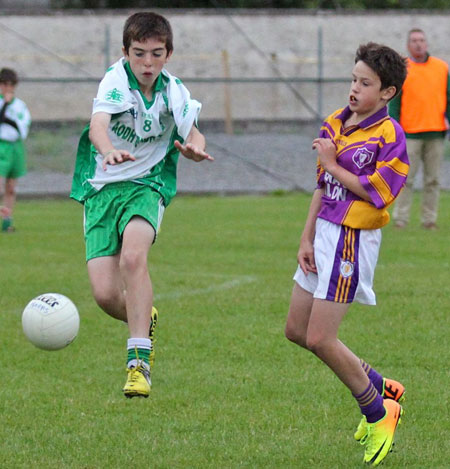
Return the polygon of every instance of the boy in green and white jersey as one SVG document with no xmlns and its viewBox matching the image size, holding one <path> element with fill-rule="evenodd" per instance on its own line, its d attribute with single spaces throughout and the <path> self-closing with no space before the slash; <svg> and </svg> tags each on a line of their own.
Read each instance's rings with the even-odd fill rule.
<svg viewBox="0 0 450 469">
<path fill-rule="evenodd" d="M 0 186 L 4 186 L 4 197 L 3 206 L 0 207 L 1 221 L 1 228 L 3 232 L 10 232 L 15 231 L 12 222 L 12 215 L 16 197 L 16 187 L 18 178 L 26 175 L 26 159 L 23 141 L 27 138 L 31 122 L 31 118 L 30 113 L 25 103 L 14 95 L 18 81 L 17 73 L 13 70 L 8 68 L 4 68 L 0 70 Z"/>
<path fill-rule="evenodd" d="M 130 337 L 128 341 L 127 381 L 123 390 L 126 397 L 148 397 L 150 389 L 150 366 L 153 356 L 152 340 L 158 312 L 152 307 L 153 297 L 152 286 L 147 266 L 147 255 L 152 244 L 155 240 L 164 211 L 176 192 L 176 170 L 179 153 L 195 161 L 214 160 L 205 150 L 205 139 L 195 125 L 201 108 L 200 103 L 192 99 L 183 84 L 164 69 L 173 51 L 173 38 L 170 24 L 162 15 L 146 12 L 133 14 L 126 21 L 123 33 L 123 57 L 108 69 L 99 87 L 90 124 L 81 135 L 72 187 L 71 197 L 84 204 L 86 253 L 88 271 L 95 300 L 102 309 L 113 317 L 128 323 Z"/>
</svg>

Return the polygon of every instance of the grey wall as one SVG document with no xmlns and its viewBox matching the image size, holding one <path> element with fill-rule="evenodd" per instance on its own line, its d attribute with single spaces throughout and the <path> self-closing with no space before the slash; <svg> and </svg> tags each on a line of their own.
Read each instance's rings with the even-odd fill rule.
<svg viewBox="0 0 450 469">
<path fill-rule="evenodd" d="M 313 78 L 318 77 L 319 33 L 321 29 L 323 38 L 323 74 L 325 78 L 350 77 L 355 50 L 360 43 L 374 41 L 386 44 L 405 54 L 406 32 L 413 27 L 420 27 L 427 33 L 431 53 L 450 62 L 450 11 L 433 14 L 388 12 L 344 14 L 296 11 L 287 13 L 262 11 L 258 12 L 231 12 L 231 16 L 202 11 L 181 12 L 174 10 L 160 10 L 171 21 L 175 36 L 175 52 L 167 68 L 174 74 L 185 80 L 193 95 L 203 103 L 202 119 L 223 119 L 225 115 L 225 102 L 228 96 L 233 118 L 278 120 L 295 119 L 312 119 L 313 115 L 285 84 L 232 84 L 190 83 L 188 78 L 206 78 L 223 77 L 228 73 L 235 78 L 276 77 L 271 66 L 276 65 L 284 77 Z M 28 104 L 35 120 L 56 120 L 89 119 L 91 104 L 97 88 L 96 80 L 101 78 L 108 62 L 114 61 L 121 56 L 121 39 L 123 23 L 130 12 L 95 14 L 87 12 L 82 14 L 59 14 L 28 16 L 12 15 L 0 15 L 0 65 L 15 68 L 23 78 L 92 78 L 94 83 L 34 83 L 23 81 L 19 86 L 18 93 Z M 345 104 L 349 83 L 328 83 L 323 85 L 322 113 L 326 114 Z M 295 87 L 311 108 L 317 109 L 319 101 L 318 86 L 312 83 L 296 83 Z M 268 62 L 250 45 L 249 40 L 256 44 L 268 57 Z M 229 55 L 229 68 L 226 72 L 223 51 Z"/>
</svg>

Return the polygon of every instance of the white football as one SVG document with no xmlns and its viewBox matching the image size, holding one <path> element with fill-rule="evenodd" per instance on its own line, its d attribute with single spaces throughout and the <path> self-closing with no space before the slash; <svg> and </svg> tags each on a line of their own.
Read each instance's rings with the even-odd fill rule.
<svg viewBox="0 0 450 469">
<path fill-rule="evenodd" d="M 49 350 L 58 350 L 63 348 L 70 344 L 76 337 L 79 330 L 80 320 L 77 308 L 71 300 L 62 294 L 54 293 L 46 293 L 36 297 L 29 302 L 25 308 L 22 315 L 22 324 L 24 333 L 30 342 L 40 349 Z"/>
</svg>

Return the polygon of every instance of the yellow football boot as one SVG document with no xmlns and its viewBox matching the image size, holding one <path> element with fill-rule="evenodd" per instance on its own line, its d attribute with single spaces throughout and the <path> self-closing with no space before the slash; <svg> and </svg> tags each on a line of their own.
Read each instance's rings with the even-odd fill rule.
<svg viewBox="0 0 450 469">
<path fill-rule="evenodd" d="M 146 398 L 149 396 L 151 387 L 150 370 L 147 364 L 143 362 L 138 360 L 137 366 L 133 367 L 127 368 L 127 381 L 123 389 L 125 397 L 129 398 L 138 397 L 142 397 Z"/>
<path fill-rule="evenodd" d="M 394 441 L 394 435 L 398 424 L 400 423 L 403 410 L 400 404 L 394 400 L 390 399 L 384 399 L 384 406 L 386 410 L 385 416 L 377 422 L 367 424 L 367 435 L 361 440 L 365 447 L 364 462 L 371 465 L 376 466 L 383 461 L 391 449 Z"/>
<path fill-rule="evenodd" d="M 400 382 L 387 378 L 383 378 L 383 390 L 382 397 L 385 399 L 391 399 L 396 401 L 400 403 L 404 402 L 405 398 L 405 388 Z M 366 435 L 367 431 L 367 421 L 365 416 L 363 416 L 360 422 L 354 435 L 355 440 L 360 441 Z"/>
<path fill-rule="evenodd" d="M 367 421 L 365 415 L 363 415 L 361 420 L 354 435 L 355 440 L 360 441 L 364 438 L 367 433 Z"/>
<path fill-rule="evenodd" d="M 154 344 L 156 340 L 155 337 L 155 330 L 157 323 L 159 315 L 158 310 L 154 307 L 152 307 L 151 315 L 151 319 L 149 333 L 149 337 L 151 341 L 151 349 L 149 359 L 149 361 L 151 369 L 153 369 L 153 367 L 155 359 L 155 355 Z"/>
</svg>

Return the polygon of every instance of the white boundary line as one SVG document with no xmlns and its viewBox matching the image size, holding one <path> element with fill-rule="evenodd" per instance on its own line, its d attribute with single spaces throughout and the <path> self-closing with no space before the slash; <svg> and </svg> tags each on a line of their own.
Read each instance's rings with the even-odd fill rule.
<svg viewBox="0 0 450 469">
<path fill-rule="evenodd" d="M 242 276 L 230 279 L 221 283 L 202 288 L 192 289 L 187 288 L 182 290 L 179 289 L 171 292 L 155 294 L 154 298 L 157 302 L 162 299 L 178 299 L 184 297 L 208 294 L 214 292 L 219 291 L 223 291 L 231 289 L 246 284 L 256 282 L 257 278 L 253 276 Z M 213 276 L 222 276 L 224 275 L 217 274 Z"/>
</svg>

